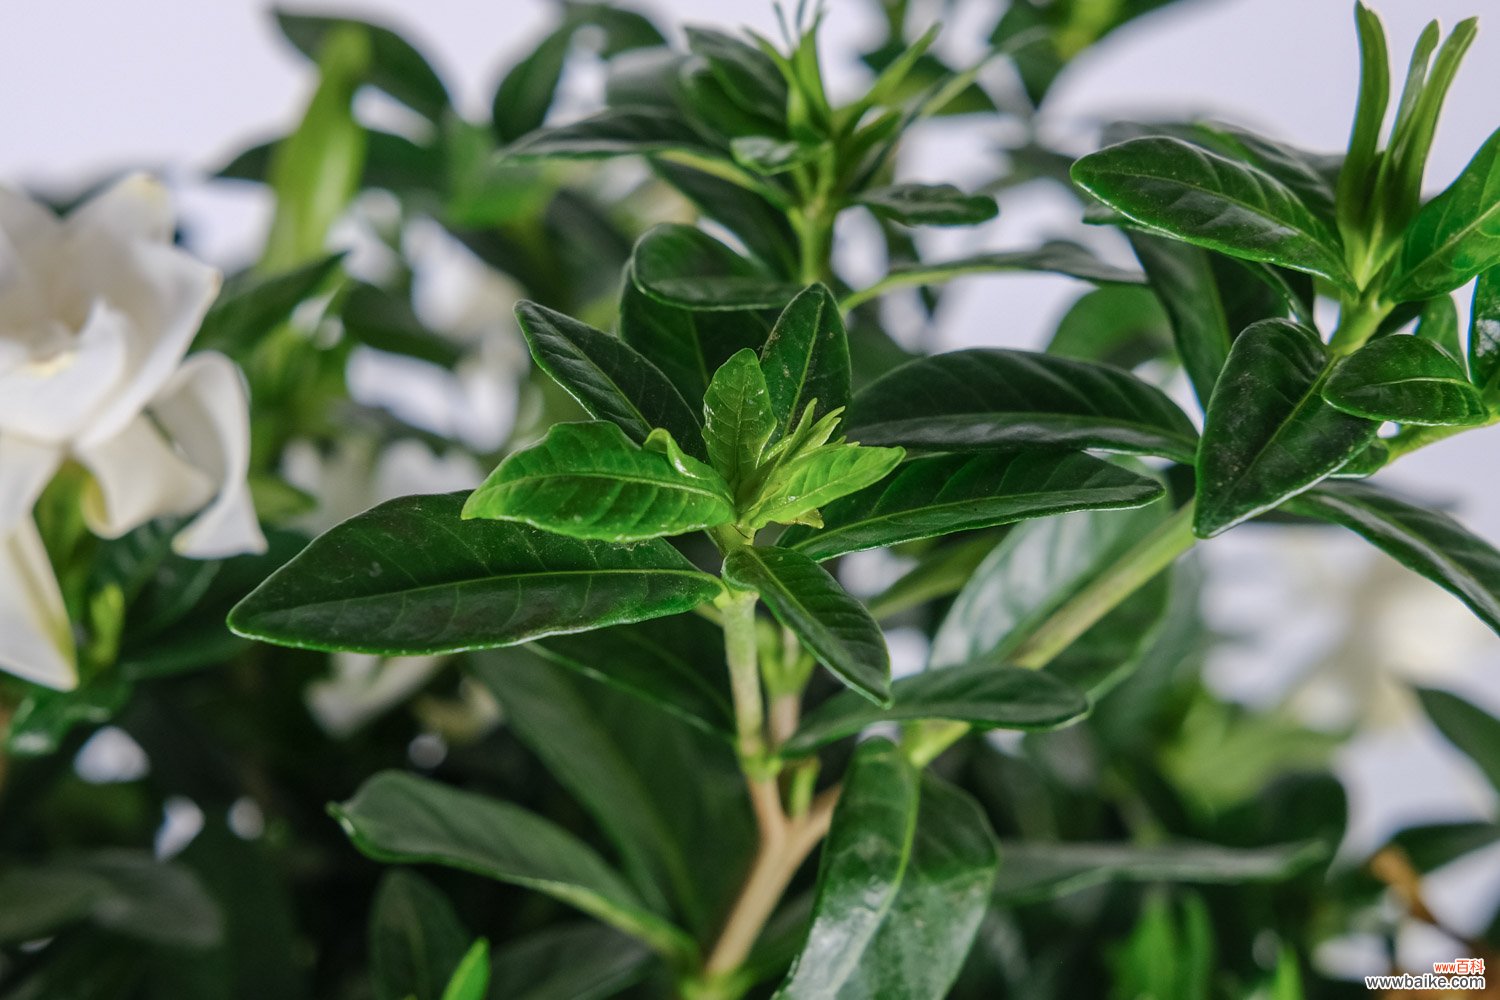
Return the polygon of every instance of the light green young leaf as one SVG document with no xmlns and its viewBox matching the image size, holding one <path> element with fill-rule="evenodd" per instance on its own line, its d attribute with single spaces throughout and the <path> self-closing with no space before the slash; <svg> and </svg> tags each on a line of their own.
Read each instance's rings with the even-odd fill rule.
<svg viewBox="0 0 1500 1000">
<path fill-rule="evenodd" d="M 752 502 L 757 470 L 777 428 L 766 378 L 755 352 L 746 348 L 732 356 L 715 372 L 704 397 L 704 422 L 703 437 L 711 463 L 728 485 L 729 492 L 738 506 Z"/>
<path fill-rule="evenodd" d="M 1344 261 L 1340 239 L 1304 205 L 1294 192 L 1264 170 L 1174 138 L 1157 136 L 1126 141 L 1081 158 L 1072 169 L 1073 180 L 1084 190 L 1136 222 L 1155 231 L 1235 257 L 1274 264 L 1323 277 L 1347 292 L 1357 291 Z"/>
<path fill-rule="evenodd" d="M 762 487 L 759 501 L 744 518 L 748 526 L 757 529 L 769 523 L 793 524 L 802 522 L 825 504 L 876 483 L 888 474 L 899 464 L 905 453 L 902 448 L 873 448 L 842 444 L 822 447 L 779 464 Z"/>
<path fill-rule="evenodd" d="M 463 517 L 518 521 L 574 538 L 621 542 L 637 541 L 720 525 L 734 519 L 734 506 L 728 486 L 717 472 L 682 452 L 664 431 L 648 442 L 653 447 L 643 448 L 630 441 L 616 424 L 596 422 L 554 424 L 541 442 L 504 460 L 466 502 Z"/>
<path fill-rule="evenodd" d="M 490 970 L 488 940 L 480 939 L 475 941 L 458 966 L 442 995 L 441 1000 L 485 1000 L 488 988 Z"/>
<path fill-rule="evenodd" d="M 1336 193 L 1337 213 L 1340 230 L 1347 242 L 1356 235 L 1364 232 L 1373 203 L 1378 147 L 1390 93 L 1390 72 L 1386 36 L 1379 16 L 1362 2 L 1356 2 L 1355 18 L 1360 50 L 1360 84 L 1355 117 L 1344 163 L 1339 174 Z"/>
</svg>

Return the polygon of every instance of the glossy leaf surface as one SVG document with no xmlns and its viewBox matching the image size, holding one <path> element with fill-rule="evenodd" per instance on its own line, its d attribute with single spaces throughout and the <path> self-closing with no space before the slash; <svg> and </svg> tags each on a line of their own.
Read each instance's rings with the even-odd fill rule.
<svg viewBox="0 0 1500 1000">
<path fill-rule="evenodd" d="M 782 426 L 794 426 L 810 403 L 815 401 L 814 418 L 848 405 L 850 394 L 850 359 L 847 335 L 837 302 L 825 286 L 815 285 L 800 293 L 780 315 L 762 352 L 760 364 L 765 377 L 773 412 Z"/>
<path fill-rule="evenodd" d="M 1219 374 L 1223 368 L 1236 330 L 1232 330 L 1211 265 L 1209 251 L 1163 237 L 1140 233 L 1130 233 L 1129 238 L 1169 319 L 1177 352 L 1201 405 L 1206 407 Z"/>
<path fill-rule="evenodd" d="M 1396 300 L 1423 299 L 1449 292 L 1476 276 L 1500 264 L 1500 129 L 1493 133 L 1451 186 L 1422 208 L 1406 233 L 1389 293 Z"/>
<path fill-rule="evenodd" d="M 762 491 L 766 498 L 748 513 L 747 522 L 753 528 L 774 522 L 790 524 L 802 522 L 825 504 L 868 487 L 886 477 L 900 462 L 904 455 L 903 449 L 867 447 L 834 444 L 817 448 L 776 467 Z"/>
<path fill-rule="evenodd" d="M 736 586 L 757 591 L 780 623 L 798 637 L 803 646 L 847 685 L 878 704 L 890 702 L 889 657 L 880 628 L 857 600 L 848 594 L 827 571 L 802 554 L 787 549 L 748 546 L 732 550 L 725 559 L 724 578 Z"/>
<path fill-rule="evenodd" d="M 1500 384 L 1500 266 L 1483 273 L 1476 282 L 1471 308 L 1468 347 L 1469 368 L 1473 381 L 1487 396 L 1493 393 Z"/>
<path fill-rule="evenodd" d="M 512 522 L 464 521 L 459 516 L 465 498 L 460 494 L 409 497 L 385 503 L 330 530 L 270 577 L 230 613 L 229 626 L 242 635 L 284 645 L 396 655 L 448 652 L 505 645 L 684 612 L 717 595 L 720 586 L 661 540 L 626 547 L 571 539 Z"/>
<path fill-rule="evenodd" d="M 711 463 L 724 479 L 737 503 L 743 505 L 751 500 L 747 491 L 753 488 L 755 474 L 767 447 L 778 429 L 766 379 L 760 363 L 752 350 L 744 349 L 732 356 L 714 374 L 704 398 L 705 419 L 703 437 Z"/>
<path fill-rule="evenodd" d="M 1347 414 L 1328 404 L 1321 395 L 1329 353 L 1312 329 L 1281 320 L 1256 323 L 1237 338 L 1209 403 L 1197 467 L 1198 488 L 1194 529 L 1200 537 L 1210 537 L 1276 506 L 1340 468 L 1372 442 L 1380 422 Z"/>
<path fill-rule="evenodd" d="M 802 290 L 801 286 L 782 279 L 700 230 L 680 224 L 661 224 L 648 231 L 637 243 L 633 255 L 634 280 L 645 293 L 662 302 L 682 308 L 716 311 L 783 307 Z"/>
<path fill-rule="evenodd" d="M 1470 383 L 1459 362 L 1435 344 L 1421 337 L 1397 335 L 1374 340 L 1337 363 L 1323 388 L 1323 398 L 1342 411 L 1370 419 L 1417 425 L 1472 425 L 1482 423 L 1489 417 L 1479 393 Z"/>
<path fill-rule="evenodd" d="M 865 190 L 857 196 L 857 202 L 869 208 L 879 216 L 907 225 L 961 226 L 978 224 L 993 218 L 998 214 L 998 207 L 993 197 L 981 194 L 967 194 L 950 184 L 914 184 L 907 183 Z"/>
<path fill-rule="evenodd" d="M 726 360 L 742 349 L 761 350 L 767 339 L 770 326 L 761 313 L 754 311 L 708 312 L 677 308 L 655 300 L 640 290 L 628 277 L 621 295 L 619 311 L 619 334 L 621 339 L 653 363 L 672 382 L 690 406 L 699 407 L 712 376 Z"/>
<path fill-rule="evenodd" d="M 856 395 L 845 418 L 850 436 L 864 444 L 935 450 L 997 449 L 1077 449 L 1086 448 L 1167 456 L 1190 462 L 1195 444 L 1195 431 L 1185 415 L 1164 393 L 1130 374 L 1112 367 L 1030 352 L 1000 349 L 970 349 L 914 360 L 880 378 Z"/>
</svg>

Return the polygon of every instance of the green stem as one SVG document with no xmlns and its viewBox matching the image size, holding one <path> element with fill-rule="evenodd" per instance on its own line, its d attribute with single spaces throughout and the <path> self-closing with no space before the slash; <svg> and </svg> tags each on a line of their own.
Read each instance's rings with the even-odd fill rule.
<svg viewBox="0 0 1500 1000">
<path fill-rule="evenodd" d="M 721 603 L 726 653 L 730 678 L 740 757 L 748 773 L 762 769 L 765 763 L 766 747 L 764 728 L 764 711 L 758 660 L 755 612 L 758 596 L 749 591 L 735 593 Z"/>
<path fill-rule="evenodd" d="M 1380 324 L 1389 313 L 1391 307 L 1373 297 L 1345 302 L 1341 312 L 1340 321 L 1330 340 L 1329 348 L 1336 357 L 1352 353 L 1362 347 L 1379 328 Z"/>
<path fill-rule="evenodd" d="M 815 202 L 794 213 L 792 219 L 798 240 L 798 254 L 800 265 L 800 281 L 804 284 L 827 283 L 831 269 L 832 239 L 832 225 L 821 203 Z"/>
</svg>

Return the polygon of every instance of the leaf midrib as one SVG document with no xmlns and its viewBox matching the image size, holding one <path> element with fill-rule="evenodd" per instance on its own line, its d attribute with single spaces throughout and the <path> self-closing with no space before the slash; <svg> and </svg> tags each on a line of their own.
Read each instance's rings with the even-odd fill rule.
<svg viewBox="0 0 1500 1000">
<path fill-rule="evenodd" d="M 700 487 L 685 479 L 656 479 L 640 474 L 624 474 L 606 471 L 586 470 L 567 470 L 523 474 L 510 476 L 503 482 L 496 484 L 492 489 L 498 492 L 526 483 L 550 479 L 569 478 L 598 479 L 666 490 L 671 490 L 695 494 L 731 504 L 726 495 L 705 487 Z"/>
</svg>

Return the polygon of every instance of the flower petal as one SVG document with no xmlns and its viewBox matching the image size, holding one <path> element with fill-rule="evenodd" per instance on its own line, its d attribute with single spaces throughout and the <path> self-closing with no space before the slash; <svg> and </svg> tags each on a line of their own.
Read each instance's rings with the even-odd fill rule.
<svg viewBox="0 0 1500 1000">
<path fill-rule="evenodd" d="M 0 537 L 11 533 L 22 519 L 28 517 L 38 497 L 62 462 L 63 454 L 58 447 L 16 435 L 0 433 Z"/>
<path fill-rule="evenodd" d="M 311 713 L 326 732 L 337 738 L 345 738 L 410 697 L 424 686 L 444 664 L 445 657 L 429 655 L 385 658 L 360 653 L 334 653 L 332 659 L 333 677 L 313 682 L 307 689 L 306 702 Z"/>
<path fill-rule="evenodd" d="M 121 241 L 142 241 L 166 243 L 171 240 L 175 224 L 169 192 L 159 179 L 144 173 L 134 173 L 123 178 L 81 204 L 69 214 L 63 224 L 70 231 L 94 234 L 101 230 L 107 231 Z"/>
<path fill-rule="evenodd" d="M 114 539 L 157 517 L 189 514 L 199 509 L 215 494 L 212 479 L 177 453 L 149 418 L 142 416 L 128 423 L 118 435 L 101 443 L 75 449 L 74 456 L 94 476 L 82 499 L 85 521 L 95 534 Z"/>
<path fill-rule="evenodd" d="M 49 358 L 32 358 L 0 374 L 0 430 L 47 442 L 65 442 L 80 433 L 101 406 L 107 405 L 112 391 L 117 391 L 126 367 L 129 322 L 123 314 L 102 302 L 96 302 L 76 340 L 70 348 Z"/>
<path fill-rule="evenodd" d="M 248 393 L 242 376 L 232 361 L 215 351 L 197 354 L 186 360 L 152 406 L 152 414 L 190 462 L 218 481 L 218 497 L 174 539 L 174 549 L 180 554 L 195 558 L 221 558 L 246 552 L 263 552 L 266 548 L 246 482 L 249 463 Z"/>
<path fill-rule="evenodd" d="M 0 668 L 26 680 L 55 689 L 70 690 L 77 685 L 76 654 L 70 625 L 57 581 L 34 522 L 27 517 L 12 534 L 0 537 L 0 638 Z"/>
<path fill-rule="evenodd" d="M 49 247 L 55 243 L 61 234 L 63 223 L 50 209 L 20 192 L 0 186 L 0 233 L 8 247 L 19 256 L 30 256 L 35 249 Z"/>
</svg>

